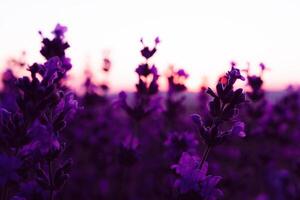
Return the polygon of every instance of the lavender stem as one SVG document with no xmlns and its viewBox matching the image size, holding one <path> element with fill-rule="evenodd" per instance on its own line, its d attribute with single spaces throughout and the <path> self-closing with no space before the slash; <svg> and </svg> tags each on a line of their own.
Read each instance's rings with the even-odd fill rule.
<svg viewBox="0 0 300 200">
<path fill-rule="evenodd" d="M 202 169 L 202 167 L 204 164 L 208 156 L 209 152 L 211 148 L 209 145 L 208 145 L 205 150 L 202 156 L 200 164 L 200 169 Z"/>
</svg>

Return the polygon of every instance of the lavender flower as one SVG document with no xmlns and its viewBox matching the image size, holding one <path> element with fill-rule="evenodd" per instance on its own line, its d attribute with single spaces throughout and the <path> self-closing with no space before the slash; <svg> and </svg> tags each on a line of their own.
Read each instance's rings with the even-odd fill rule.
<svg viewBox="0 0 300 200">
<path fill-rule="evenodd" d="M 200 163 L 200 158 L 196 156 L 192 156 L 185 152 L 183 152 L 178 164 L 174 165 L 172 165 L 172 169 L 176 169 L 176 173 L 180 175 L 180 179 L 177 179 L 174 186 L 178 188 L 181 193 L 185 193 L 191 190 L 198 192 L 200 191 L 200 187 L 199 182 L 203 180 L 207 172 L 207 164 L 205 164 L 203 168 L 199 169 Z"/>
<path fill-rule="evenodd" d="M 144 47 L 141 51 L 142 56 L 147 59 L 151 58 L 155 53 L 156 52 L 156 48 L 157 44 L 161 43 L 160 42 L 160 40 L 157 36 L 155 39 L 155 46 L 151 49 L 147 46 L 144 45 L 143 38 L 141 38 L 140 42 L 141 40 L 141 42 L 144 46 Z"/>
<path fill-rule="evenodd" d="M 182 93 L 182 92 L 186 91 L 187 87 L 186 86 L 186 81 L 189 76 L 183 69 L 175 70 L 173 66 L 170 66 L 169 71 L 167 77 L 168 83 L 168 87 L 167 96 L 165 102 L 165 110 L 163 114 L 165 115 L 165 122 L 167 129 L 171 129 L 172 131 L 176 130 L 176 124 L 181 120 L 180 117 L 185 111 L 184 106 L 183 104 L 186 98 Z"/>
<path fill-rule="evenodd" d="M 237 118 L 238 112 L 238 107 L 240 104 L 245 102 L 245 96 L 242 89 L 240 88 L 236 90 L 233 89 L 233 86 L 237 79 L 245 80 L 241 75 L 239 70 L 233 67 L 232 67 L 230 71 L 226 73 L 226 74 L 219 82 L 216 87 L 217 93 L 216 93 L 210 88 L 208 88 L 207 92 L 213 99 L 209 104 L 210 120 L 211 122 L 207 124 L 204 124 L 203 121 L 199 115 L 193 115 L 192 118 L 197 127 L 202 138 L 208 147 L 212 147 L 219 144 L 224 140 L 225 136 L 229 135 L 232 133 L 236 133 L 236 130 L 239 130 L 239 134 L 244 137 L 243 129 L 242 131 L 243 126 Z"/>
<path fill-rule="evenodd" d="M 70 58 L 66 57 L 65 52 L 65 50 L 69 48 L 71 46 L 64 39 L 64 35 L 67 30 L 67 27 L 57 24 L 55 28 L 52 33 L 54 34 L 54 38 L 52 40 L 47 38 L 45 38 L 42 36 L 43 38 L 42 43 L 43 45 L 41 50 L 40 51 L 41 54 L 48 60 L 51 58 L 56 56 L 59 57 L 62 63 L 62 68 L 66 71 L 70 70 L 72 67 L 72 65 L 70 61 Z M 59 72 L 59 76 L 63 76 L 65 72 L 61 72 L 60 74 Z M 41 31 L 40 34 L 42 35 Z"/>
<path fill-rule="evenodd" d="M 1 149 L 1 153 L 5 153 L 2 157 L 7 164 L 10 163 L 7 169 L 2 168 L 4 172 L 10 170 L 6 179 L 2 179 L 5 187 L 3 191 L 3 199 L 7 200 L 8 196 L 7 191 L 11 190 L 12 185 L 8 185 L 12 180 L 18 185 L 25 181 L 29 181 L 28 174 L 34 177 L 41 187 L 49 191 L 49 197 L 51 200 L 55 197 L 55 192 L 59 190 L 69 176 L 70 164 L 59 167 L 61 161 L 58 159 L 64 150 L 64 143 L 61 142 L 59 135 L 66 125 L 66 121 L 72 118 L 78 108 L 78 104 L 71 93 L 66 92 L 66 89 L 61 85 L 62 75 L 68 70 L 62 61 L 66 61 L 63 53 L 57 57 L 51 57 L 50 53 L 53 47 L 49 47 L 51 40 L 46 48 L 45 46 L 42 52 L 46 53 L 48 51 L 47 57 L 48 61 L 44 64 L 39 64 L 35 63 L 29 67 L 30 77 L 26 76 L 16 79 L 16 99 L 17 107 L 14 113 L 2 108 L 0 114 L 0 131 L 1 129 L 0 140 L 2 145 Z M 58 25 L 54 32 L 57 42 L 63 39 L 64 28 Z M 22 176 L 18 179 L 17 173 L 11 173 L 18 168 Z M 55 169 L 52 165 L 56 164 Z M 43 170 L 47 169 L 48 173 Z M 48 166 L 45 166 L 45 161 Z M 30 163 L 33 161 L 37 163 Z"/>
<path fill-rule="evenodd" d="M 157 83 L 159 76 L 157 70 L 154 64 L 150 69 L 148 61 L 149 56 L 147 52 L 145 56 L 142 52 L 142 55 L 146 58 L 146 62 L 139 65 L 135 72 L 138 74 L 138 82 L 136 85 L 135 101 L 133 106 L 128 105 L 127 100 L 127 96 L 125 92 L 121 92 L 119 95 L 119 104 L 133 120 L 139 121 L 143 119 L 148 116 L 158 108 L 158 105 L 151 105 L 151 97 L 158 93 L 158 83 Z M 148 47 L 144 47 L 142 51 L 147 51 Z M 155 53 L 151 53 L 150 57 Z M 142 44 L 144 42 L 141 40 Z"/>
<path fill-rule="evenodd" d="M 180 178 L 175 181 L 175 187 L 178 188 L 182 198 L 184 199 L 184 196 L 187 195 L 193 198 L 195 194 L 195 198 L 211 200 L 219 198 L 223 195 L 222 191 L 216 188 L 215 188 L 219 181 L 220 181 L 221 177 L 215 176 L 207 176 L 208 164 L 206 163 L 200 168 L 200 158 L 196 156 L 192 156 L 184 152 L 181 157 L 178 164 L 172 166 L 172 168 L 176 170 L 176 173 L 180 175 Z"/>
</svg>

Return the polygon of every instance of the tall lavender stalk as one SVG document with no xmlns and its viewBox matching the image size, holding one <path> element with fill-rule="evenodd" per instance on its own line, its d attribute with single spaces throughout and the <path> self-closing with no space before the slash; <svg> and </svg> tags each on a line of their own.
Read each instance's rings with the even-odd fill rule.
<svg viewBox="0 0 300 200">
<path fill-rule="evenodd" d="M 200 164 L 200 168 L 202 167 L 208 156 L 210 150 L 215 146 L 223 142 L 228 135 L 235 134 L 242 136 L 245 134 L 243 130 L 244 124 L 239 120 L 238 115 L 238 106 L 245 102 L 245 94 L 243 93 L 243 89 L 240 88 L 235 90 L 234 85 L 238 79 L 245 80 L 245 79 L 240 73 L 239 69 L 235 68 L 235 65 L 232 65 L 231 70 L 226 73 L 225 76 L 221 77 L 216 87 L 216 93 L 210 88 L 208 88 L 207 92 L 213 99 L 209 103 L 209 119 L 202 120 L 200 116 L 196 114 L 192 115 L 192 118 L 197 127 L 198 132 L 201 136 L 206 146 L 205 150 L 202 156 Z"/>
</svg>

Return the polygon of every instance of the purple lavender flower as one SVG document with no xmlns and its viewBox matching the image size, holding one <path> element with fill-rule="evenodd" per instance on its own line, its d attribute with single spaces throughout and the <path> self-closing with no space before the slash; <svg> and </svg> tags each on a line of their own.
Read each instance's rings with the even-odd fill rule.
<svg viewBox="0 0 300 200">
<path fill-rule="evenodd" d="M 202 185 L 201 192 L 202 195 L 205 199 L 210 200 L 216 200 L 224 196 L 223 191 L 215 187 L 217 186 L 217 185 L 221 179 L 221 177 L 220 176 L 216 176 L 208 175 L 203 181 L 201 187 Z"/>
<path fill-rule="evenodd" d="M 59 135 L 66 125 L 66 123 L 75 113 L 79 106 L 73 95 L 60 85 L 64 74 L 69 69 L 65 64 L 70 60 L 64 56 L 64 50 L 68 45 L 63 42 L 64 27 L 58 25 L 54 31 L 55 37 L 52 41 L 45 39 L 43 41 L 45 45 L 40 52 L 49 60 L 44 64 L 39 64 L 35 63 L 29 67 L 30 77 L 25 76 L 16 80 L 15 100 L 17 107 L 13 113 L 3 108 L 0 109 L 0 130 L 1 156 L 7 163 L 7 169 L 3 168 L 7 173 L 10 167 L 12 171 L 19 167 L 20 175 L 20 180 L 15 173 L 8 172 L 5 180 L 2 178 L 5 188 L 1 194 L 5 200 L 9 197 L 5 193 L 25 181 L 29 181 L 28 175 L 31 174 L 38 182 L 40 186 L 49 192 L 49 198 L 52 200 L 56 192 L 60 190 L 68 178 L 70 169 L 70 164 L 62 164 L 59 158 L 65 149 L 64 143 L 60 140 Z M 8 185 L 4 182 L 15 182 L 15 185 Z M 44 170 L 47 169 L 47 174 Z M 54 49 L 57 47 L 61 49 Z M 66 46 L 60 45 L 60 43 Z"/>
<path fill-rule="evenodd" d="M 254 75 L 249 75 L 249 71 L 247 77 L 247 79 L 248 83 L 246 83 L 250 86 L 251 90 L 250 92 L 247 92 L 247 96 L 253 101 L 255 102 L 259 101 L 263 98 L 265 94 L 264 95 L 264 90 L 262 88 L 263 83 L 262 76 L 265 69 L 265 67 L 262 63 L 260 64 L 261 70 L 260 76 Z"/>
<path fill-rule="evenodd" d="M 168 81 L 169 88 L 168 91 L 170 93 L 175 93 L 185 91 L 187 89 L 185 85 L 186 81 L 189 76 L 186 71 L 183 70 L 185 69 L 174 70 L 173 66 L 171 66 L 169 70 Z"/>
<path fill-rule="evenodd" d="M 199 182 L 203 180 L 204 180 L 208 167 L 207 162 L 201 169 L 199 168 L 200 164 L 200 158 L 196 156 L 192 156 L 189 154 L 185 152 L 183 152 L 178 164 L 172 165 L 171 169 L 175 169 L 176 173 L 180 175 L 180 179 L 176 179 L 174 187 L 178 188 L 181 193 L 185 193 L 189 191 L 189 190 L 193 190 L 197 192 L 200 192 L 200 186 Z"/>
<path fill-rule="evenodd" d="M 235 68 L 235 64 L 232 64 L 232 67 L 230 71 L 226 73 L 226 75 L 220 79 L 216 87 L 216 93 L 210 88 L 208 88 L 207 93 L 213 98 L 209 105 L 209 114 L 202 116 L 207 119 L 202 120 L 200 116 L 196 114 L 192 115 L 192 119 L 197 127 L 198 132 L 201 136 L 206 146 L 199 164 L 200 169 L 208 167 L 205 166 L 205 162 L 211 149 L 224 141 L 225 138 L 229 135 L 237 135 L 241 137 L 245 137 L 244 124 L 237 118 L 238 112 L 238 106 L 245 102 L 245 96 L 242 89 L 234 90 L 233 86 L 235 82 L 239 79 L 244 80 L 244 77 L 241 75 L 239 70 Z M 216 177 L 207 176 L 203 182 L 202 189 L 202 195 L 208 199 L 216 199 L 223 195 L 222 191 L 215 189 L 215 185 L 219 182 L 220 178 Z"/>
<path fill-rule="evenodd" d="M 165 102 L 165 109 L 164 113 L 166 128 L 171 130 L 172 131 L 177 130 L 179 129 L 175 126 L 181 123 L 177 122 L 181 120 L 181 115 L 183 115 L 185 111 L 184 102 L 186 98 L 182 93 L 187 89 L 186 85 L 186 81 L 188 77 L 188 74 L 183 69 L 175 70 L 173 66 L 170 66 L 167 77 L 168 83 L 168 87 L 167 96 Z"/>
<path fill-rule="evenodd" d="M 156 51 L 156 47 L 159 42 L 160 44 L 160 41 L 158 37 L 156 37 L 155 40 L 155 46 L 151 49 L 147 46 L 144 45 L 143 38 L 140 40 L 141 42 L 144 46 L 144 47 L 141 51 L 142 56 L 147 59 L 151 58 L 155 53 Z"/>
<path fill-rule="evenodd" d="M 207 92 L 207 88 L 204 84 L 203 86 L 201 86 L 198 96 L 199 104 L 199 115 L 202 116 L 203 119 L 208 119 L 209 117 L 208 103 L 210 99 L 210 97 L 207 93 L 206 90 Z"/>
<path fill-rule="evenodd" d="M 233 85 L 236 81 L 238 79 L 242 80 L 243 82 L 245 79 L 241 74 L 239 69 L 235 68 L 235 65 L 233 65 L 230 71 L 227 72 L 225 78 L 228 79 L 229 83 L 227 84 Z"/>
<path fill-rule="evenodd" d="M 136 72 L 139 76 L 143 76 L 146 77 L 151 74 L 151 69 L 150 69 L 148 64 L 146 63 L 144 64 L 140 64 L 136 70 Z"/>
<path fill-rule="evenodd" d="M 216 199 L 222 196 L 223 192 L 219 189 L 215 188 L 219 181 L 220 181 L 221 177 L 217 176 L 206 175 L 208 168 L 208 164 L 206 163 L 200 168 L 200 158 L 196 156 L 192 156 L 185 152 L 184 152 L 181 157 L 178 164 L 172 166 L 172 169 L 176 169 L 176 173 L 180 175 L 180 178 L 175 181 L 175 188 L 179 188 L 178 189 L 181 195 L 187 193 L 191 194 L 191 191 L 194 195 L 198 194 L 198 199 L 207 199 L 211 200 Z"/>
<path fill-rule="evenodd" d="M 119 95 L 119 104 L 126 112 L 131 118 L 137 121 L 139 121 L 145 118 L 155 111 L 160 106 L 152 103 L 157 101 L 152 101 L 152 97 L 156 94 L 158 93 L 158 87 L 159 87 L 157 82 L 159 77 L 156 66 L 154 65 L 150 66 L 146 57 L 146 62 L 139 65 L 137 69 L 136 68 L 136 72 L 138 75 L 138 83 L 136 84 L 136 88 L 137 90 L 135 94 L 134 104 L 135 105 L 131 106 L 127 103 L 127 96 L 125 92 L 121 92 Z"/>
<path fill-rule="evenodd" d="M 0 94 L 0 107 L 3 107 L 11 111 L 15 111 L 17 109 L 17 105 L 15 101 L 16 96 L 17 92 L 17 89 L 15 85 L 16 78 L 12 70 L 11 69 L 7 69 L 2 75 L 2 82 L 3 86 L 2 90 Z"/>
<path fill-rule="evenodd" d="M 54 132 L 53 127 L 44 125 L 37 121 L 35 121 L 28 131 L 30 135 L 34 136 L 34 140 L 30 145 L 26 147 L 26 151 L 32 150 L 30 151 L 34 152 L 42 157 L 55 157 L 60 153 L 61 149 L 61 145 L 58 140 L 57 136 L 56 136 L 52 133 Z"/>
<path fill-rule="evenodd" d="M 193 115 L 192 118 L 197 126 L 198 130 L 204 141 L 208 146 L 215 146 L 223 141 L 224 137 L 232 133 L 232 131 L 236 132 L 237 128 L 236 126 L 226 127 L 226 124 L 236 124 L 239 120 L 237 119 L 238 111 L 238 107 L 240 104 L 245 102 L 245 96 L 242 89 L 240 88 L 236 90 L 233 89 L 233 85 L 237 79 L 245 80 L 241 75 L 239 70 L 233 67 L 230 71 L 226 73 L 225 78 L 225 82 L 220 81 L 216 86 L 217 94 L 210 88 L 208 88 L 207 92 L 213 99 L 209 104 L 209 110 L 210 114 L 211 122 L 207 124 L 203 123 L 208 120 L 203 121 L 199 115 Z M 238 129 L 242 136 L 244 136 L 242 129 L 241 123 L 237 123 L 240 124 Z"/>
<path fill-rule="evenodd" d="M 41 54 L 48 60 L 53 57 L 58 56 L 62 63 L 62 68 L 66 71 L 70 70 L 72 67 L 72 65 L 70 61 L 70 58 L 66 57 L 65 52 L 65 50 L 69 48 L 71 46 L 64 39 L 64 35 L 67 30 L 67 27 L 57 24 L 55 28 L 52 33 L 54 34 L 54 38 L 52 40 L 47 38 L 43 38 L 42 43 L 43 45 L 41 50 L 40 51 Z M 64 72 L 63 72 L 58 75 L 60 76 L 64 76 Z"/>
<path fill-rule="evenodd" d="M 67 31 L 67 27 L 65 26 L 63 26 L 58 23 L 55 28 L 52 32 L 55 36 L 55 37 L 60 38 L 64 38 L 65 31 L 66 33 Z"/>
<path fill-rule="evenodd" d="M 263 80 L 262 78 L 263 72 L 265 69 L 265 67 L 261 67 L 261 72 L 259 76 L 257 75 L 250 75 L 248 70 L 247 81 L 247 85 L 248 85 L 250 90 L 246 93 L 248 98 L 252 101 L 252 103 L 248 103 L 241 111 L 241 115 L 243 119 L 246 123 L 246 128 L 245 128 L 248 135 L 258 135 L 265 134 L 266 130 L 267 121 L 269 120 L 268 112 L 270 111 L 270 106 L 265 98 L 265 92 L 263 88 L 262 89 L 263 84 Z"/>
</svg>

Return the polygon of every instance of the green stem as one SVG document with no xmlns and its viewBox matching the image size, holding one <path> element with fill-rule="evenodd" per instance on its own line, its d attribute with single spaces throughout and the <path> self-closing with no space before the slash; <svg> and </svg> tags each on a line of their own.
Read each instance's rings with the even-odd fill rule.
<svg viewBox="0 0 300 200">
<path fill-rule="evenodd" d="M 210 146 L 207 146 L 202 156 L 200 164 L 200 168 L 201 170 L 204 164 L 207 159 L 209 152 L 211 148 Z"/>
</svg>

